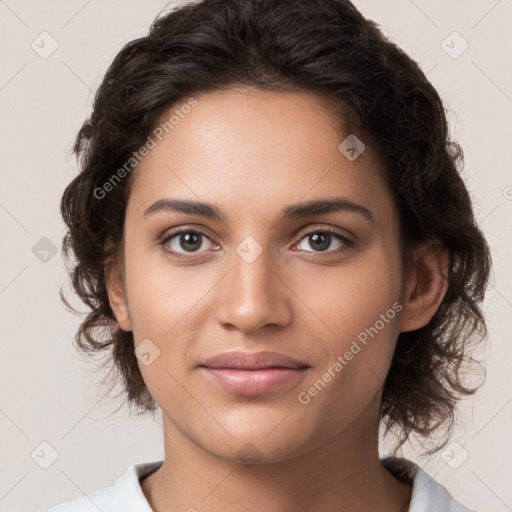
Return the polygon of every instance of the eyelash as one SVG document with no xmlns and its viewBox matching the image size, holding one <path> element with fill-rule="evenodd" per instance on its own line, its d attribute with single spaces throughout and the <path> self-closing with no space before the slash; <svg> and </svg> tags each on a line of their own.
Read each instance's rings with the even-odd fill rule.
<svg viewBox="0 0 512 512">
<path fill-rule="evenodd" d="M 317 230 L 313 230 L 304 234 L 300 239 L 299 242 L 305 238 L 313 234 L 326 234 L 333 235 L 340 240 L 343 244 L 340 248 L 329 251 L 313 252 L 320 257 L 328 257 L 334 254 L 341 254 L 349 251 L 354 246 L 354 241 L 346 237 L 337 231 L 329 228 L 322 228 Z M 188 229 L 184 228 L 170 233 L 164 236 L 159 242 L 159 244 L 166 253 L 178 258 L 191 258 L 196 253 L 190 253 L 190 256 L 185 256 L 184 254 L 165 248 L 166 244 L 171 240 L 179 235 L 186 233 L 199 234 L 209 239 L 208 234 L 197 228 L 190 228 Z"/>
</svg>

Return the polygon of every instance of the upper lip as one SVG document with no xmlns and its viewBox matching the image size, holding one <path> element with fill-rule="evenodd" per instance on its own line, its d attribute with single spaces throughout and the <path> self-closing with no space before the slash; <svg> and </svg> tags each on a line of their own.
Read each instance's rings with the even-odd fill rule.
<svg viewBox="0 0 512 512">
<path fill-rule="evenodd" d="M 268 368 L 293 368 L 295 369 L 308 367 L 309 366 L 295 359 L 285 355 L 269 351 L 253 352 L 235 351 L 221 353 L 205 360 L 200 366 L 216 369 L 225 368 L 252 370 Z"/>
</svg>

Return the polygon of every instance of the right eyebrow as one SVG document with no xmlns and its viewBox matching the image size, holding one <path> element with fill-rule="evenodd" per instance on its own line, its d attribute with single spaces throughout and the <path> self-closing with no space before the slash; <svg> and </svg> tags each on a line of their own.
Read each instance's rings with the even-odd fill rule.
<svg viewBox="0 0 512 512">
<path fill-rule="evenodd" d="M 153 203 L 144 213 L 144 217 L 160 211 L 169 211 L 183 213 L 189 215 L 194 215 L 206 217 L 225 222 L 227 218 L 226 214 L 212 204 L 197 201 L 170 199 L 161 199 Z"/>
</svg>

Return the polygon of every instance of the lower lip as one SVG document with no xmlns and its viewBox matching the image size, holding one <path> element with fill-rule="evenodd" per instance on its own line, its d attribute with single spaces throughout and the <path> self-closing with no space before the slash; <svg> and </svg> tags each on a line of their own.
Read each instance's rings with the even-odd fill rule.
<svg viewBox="0 0 512 512">
<path fill-rule="evenodd" d="M 201 367 L 212 381 L 213 381 L 223 389 L 229 392 L 240 395 L 257 395 L 267 393 L 278 389 L 301 378 L 305 373 L 308 368 L 270 368 L 254 370 L 230 369 L 224 368 L 216 369 L 205 367 Z"/>
</svg>

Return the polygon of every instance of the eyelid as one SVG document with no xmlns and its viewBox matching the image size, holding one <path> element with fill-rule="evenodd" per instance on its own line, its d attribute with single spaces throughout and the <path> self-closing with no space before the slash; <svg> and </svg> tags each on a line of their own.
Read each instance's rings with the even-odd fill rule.
<svg viewBox="0 0 512 512">
<path fill-rule="evenodd" d="M 206 231 L 199 227 L 186 226 L 169 230 L 159 237 L 158 238 L 158 242 L 160 245 L 164 245 L 168 243 L 172 239 L 184 233 L 193 233 L 200 234 L 209 240 L 213 245 L 218 245 Z"/>
<path fill-rule="evenodd" d="M 313 224 L 315 225 L 310 225 L 298 231 L 297 237 L 299 237 L 298 240 L 302 240 L 303 237 L 309 234 L 319 232 L 326 232 L 340 236 L 348 240 L 355 241 L 351 239 L 356 237 L 355 235 L 346 229 L 330 225 L 323 225 Z"/>
<path fill-rule="evenodd" d="M 327 251 L 302 251 L 304 252 L 314 254 L 320 257 L 326 257 L 335 255 L 342 253 L 351 249 L 355 242 L 351 237 L 346 235 L 343 231 L 348 231 L 338 227 L 313 225 L 300 230 L 299 234 L 294 237 L 296 241 L 292 244 L 295 246 L 301 242 L 306 237 L 311 234 L 324 233 L 338 237 L 344 245 L 340 248 Z M 214 245 L 219 246 L 204 229 L 194 226 L 182 226 L 169 230 L 159 237 L 159 245 L 163 247 L 172 239 L 184 233 L 194 233 L 199 234 L 205 237 Z M 168 253 L 176 257 L 192 258 L 195 255 L 202 255 L 208 251 L 187 254 L 167 249 L 163 249 Z"/>
<path fill-rule="evenodd" d="M 301 233 L 298 237 L 297 242 L 294 243 L 294 247 L 304 240 L 309 235 L 318 233 L 327 234 L 336 238 L 341 242 L 341 246 L 339 248 L 326 251 L 310 251 L 298 250 L 307 254 L 312 254 L 316 258 L 329 258 L 338 257 L 352 250 L 356 241 L 342 233 L 340 228 L 328 227 L 313 227 L 308 227 L 306 231 Z"/>
</svg>

